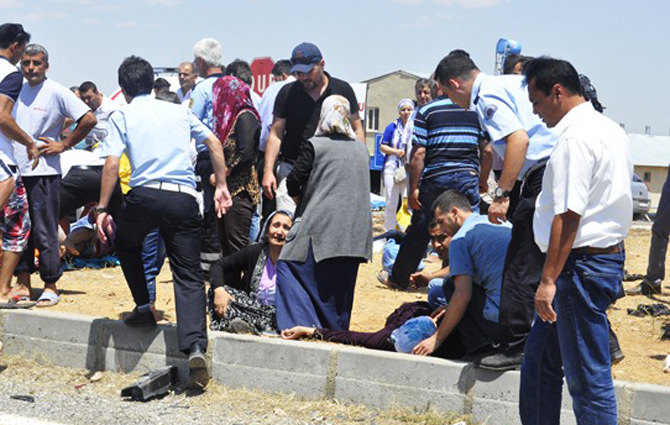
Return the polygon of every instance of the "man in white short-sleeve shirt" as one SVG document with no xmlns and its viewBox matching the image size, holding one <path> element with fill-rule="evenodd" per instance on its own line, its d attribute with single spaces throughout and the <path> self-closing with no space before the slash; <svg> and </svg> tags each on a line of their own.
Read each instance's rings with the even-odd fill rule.
<svg viewBox="0 0 670 425">
<path fill-rule="evenodd" d="M 569 62 L 542 57 L 529 62 L 524 72 L 534 110 L 549 127 L 554 127 L 559 138 L 547 164 L 533 219 L 535 242 L 546 255 L 542 277 L 535 296 L 536 317 L 525 347 L 524 359 L 521 371 L 520 404 L 521 419 L 523 424 L 559 423 L 563 374 L 572 398 L 572 406 L 578 424 L 617 425 L 617 407 L 611 372 L 607 307 L 623 295 L 624 240 L 632 222 L 632 205 L 631 184 L 633 168 L 626 134 L 617 124 L 598 112 L 583 98 L 578 73 Z"/>
<path fill-rule="evenodd" d="M 108 119 L 111 113 L 119 109 L 121 105 L 113 100 L 103 95 L 103 93 L 98 91 L 97 85 L 90 81 L 86 81 L 79 86 L 80 99 L 92 110 L 97 120 L 97 123 L 92 131 L 90 131 L 86 138 L 86 145 L 90 150 L 97 145 L 103 140 L 107 133 L 107 125 Z"/>
<path fill-rule="evenodd" d="M 37 141 L 41 153 L 36 168 L 22 144 L 14 142 L 14 153 L 27 193 L 32 227 L 27 246 L 15 270 L 18 280 L 18 284 L 14 291 L 19 295 L 30 296 L 30 274 L 37 270 L 34 259 L 35 248 L 40 252 L 39 271 L 46 288 L 38 301 L 38 306 L 48 306 L 56 304 L 59 300 L 56 283 L 62 274 L 60 263 L 58 233 L 59 205 L 61 184 L 60 153 L 82 140 L 95 125 L 97 121 L 90 109 L 67 88 L 47 78 L 45 73 L 49 68 L 49 58 L 47 50 L 42 45 L 32 44 L 27 46 L 20 63 L 22 73 L 26 80 L 14 108 L 17 124 Z M 62 141 L 57 141 L 67 117 L 78 124 Z"/>
</svg>

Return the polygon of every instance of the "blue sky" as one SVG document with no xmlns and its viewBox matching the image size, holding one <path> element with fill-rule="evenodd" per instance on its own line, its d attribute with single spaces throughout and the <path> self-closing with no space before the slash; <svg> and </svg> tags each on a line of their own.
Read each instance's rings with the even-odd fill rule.
<svg viewBox="0 0 670 425">
<path fill-rule="evenodd" d="M 622 0 L 343 0 L 333 1 L 219 0 L 0 0 L 1 21 L 21 22 L 33 36 L 33 41 L 45 45 L 51 54 L 49 77 L 68 86 L 78 84 L 87 79 L 94 80 L 106 94 L 116 89 L 116 69 L 126 55 L 135 54 L 145 57 L 155 66 L 174 66 L 184 60 L 192 60 L 192 44 L 204 37 L 215 37 L 223 43 L 226 63 L 238 57 L 249 61 L 255 57 L 270 56 L 275 60 L 288 57 L 293 47 L 304 40 L 319 45 L 326 61 L 326 70 L 353 83 L 399 69 L 429 74 L 443 55 L 455 48 L 466 49 L 484 72 L 493 72 L 495 43 L 501 36 L 521 41 L 524 55 L 546 54 L 571 61 L 579 71 L 588 75 L 596 87 L 607 114 L 617 122 L 624 122 L 629 132 L 643 132 L 645 125 L 651 125 L 653 134 L 670 135 L 670 59 L 667 52 L 670 42 L 667 20 L 670 15 L 670 2 L 663 0 L 640 0 L 635 2 Z"/>
</svg>

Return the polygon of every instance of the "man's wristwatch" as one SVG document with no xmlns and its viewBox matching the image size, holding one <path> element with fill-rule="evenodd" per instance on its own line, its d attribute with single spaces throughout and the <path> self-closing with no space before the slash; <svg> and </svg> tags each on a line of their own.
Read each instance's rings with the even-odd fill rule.
<svg viewBox="0 0 670 425">
<path fill-rule="evenodd" d="M 94 210 L 96 216 L 102 213 L 107 213 L 108 211 L 106 207 L 96 207 Z"/>
<path fill-rule="evenodd" d="M 511 194 L 511 191 L 508 191 L 504 190 L 500 187 L 496 187 L 495 191 L 494 192 L 494 198 L 496 199 L 505 198 L 509 198 Z"/>
</svg>

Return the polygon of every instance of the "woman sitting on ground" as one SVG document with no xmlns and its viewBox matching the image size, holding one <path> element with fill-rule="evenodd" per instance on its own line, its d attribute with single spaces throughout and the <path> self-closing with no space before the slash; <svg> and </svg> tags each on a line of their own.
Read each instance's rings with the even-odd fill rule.
<svg viewBox="0 0 670 425">
<path fill-rule="evenodd" d="M 210 308 L 210 329 L 241 333 L 276 333 L 275 305 L 276 283 L 276 267 L 278 259 L 285 242 L 286 236 L 292 225 L 292 216 L 290 212 L 279 210 L 269 216 L 261 233 L 261 242 L 250 245 L 228 256 L 218 259 L 210 268 L 211 279 Z"/>
</svg>

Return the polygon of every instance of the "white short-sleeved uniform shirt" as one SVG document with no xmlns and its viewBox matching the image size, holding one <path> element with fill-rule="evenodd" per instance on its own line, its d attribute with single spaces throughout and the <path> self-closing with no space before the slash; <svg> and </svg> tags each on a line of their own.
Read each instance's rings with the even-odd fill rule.
<svg viewBox="0 0 670 425">
<path fill-rule="evenodd" d="M 67 88 L 49 79 L 47 79 L 40 84 L 34 86 L 24 83 L 18 99 L 14 106 L 16 122 L 24 131 L 35 139 L 43 136 L 57 141 L 66 118 L 70 118 L 77 121 L 90 110 L 86 104 L 78 98 Z M 60 155 L 48 155 L 40 156 L 38 166 L 32 170 L 33 161 L 28 158 L 26 148 L 17 142 L 13 142 L 15 158 L 23 176 L 36 176 L 57 175 L 61 174 Z"/>
<path fill-rule="evenodd" d="M 191 98 L 189 105 L 194 115 L 204 124 L 210 129 L 214 129 L 213 106 L 213 85 L 223 74 L 217 73 L 209 76 L 197 84 L 191 92 Z M 196 145 L 198 152 L 204 152 L 208 150 L 207 146 L 201 143 L 197 143 Z"/>
<path fill-rule="evenodd" d="M 96 126 L 91 130 L 86 138 L 86 143 L 88 147 L 93 146 L 101 142 L 105 137 L 107 133 L 107 122 L 110 115 L 121 107 L 121 104 L 105 96 L 104 95 L 101 104 L 94 112 L 97 122 Z"/>
<path fill-rule="evenodd" d="M 517 179 L 522 180 L 525 174 L 533 165 L 549 156 L 556 143 L 556 135 L 533 112 L 532 104 L 529 99 L 527 87 L 524 82 L 525 77 L 516 75 L 498 75 L 494 76 L 480 73 L 476 78 L 473 84 L 470 109 L 476 111 L 483 129 L 489 134 L 493 148 L 504 161 L 506 146 L 505 137 L 519 130 L 525 130 L 529 137 L 529 144 L 526 156 L 526 160 Z"/>
<path fill-rule="evenodd" d="M 588 247 L 605 248 L 624 240 L 632 223 L 633 209 L 631 189 L 633 166 L 626 133 L 617 124 L 594 109 L 590 102 L 585 102 L 569 111 L 555 127 L 559 138 L 545 169 L 541 192 L 537 199 L 533 222 L 535 241 L 543 252 L 547 251 L 553 218 L 570 210 L 581 216 L 580 222 L 573 248 Z"/>
<path fill-rule="evenodd" d="M 155 99 L 148 95 L 142 95 L 134 98 L 130 104 L 124 106 L 109 117 L 108 133 L 102 144 L 100 157 L 114 156 L 119 157 L 125 152 L 131 165 L 131 175 L 129 186 L 135 188 L 150 182 L 163 182 L 187 185 L 195 189 L 196 184 L 193 166 L 191 160 L 191 137 L 200 144 L 213 134 L 187 107 Z"/>
</svg>

